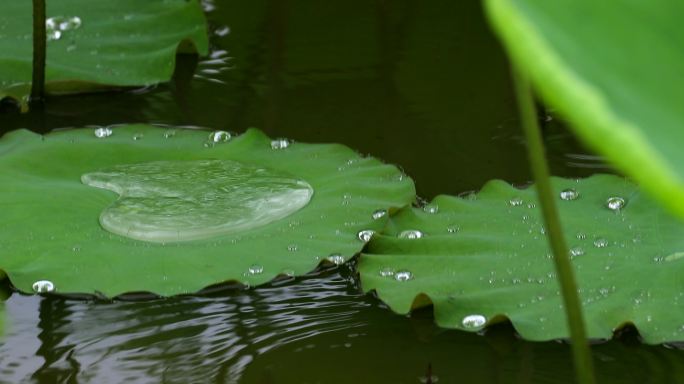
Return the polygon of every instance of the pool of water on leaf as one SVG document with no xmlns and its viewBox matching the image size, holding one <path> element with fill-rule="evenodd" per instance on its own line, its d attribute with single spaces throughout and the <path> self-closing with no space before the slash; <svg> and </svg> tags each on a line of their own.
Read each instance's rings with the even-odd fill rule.
<svg viewBox="0 0 684 384">
<path fill-rule="evenodd" d="M 337 142 L 401 166 L 416 182 L 419 195 L 429 199 L 440 193 L 456 194 L 477 189 L 493 177 L 522 185 L 530 180 L 504 53 L 489 31 L 478 1 L 330 1 L 326 2 L 250 1 L 203 1 L 212 34 L 212 52 L 209 58 L 180 57 L 172 83 L 128 92 L 85 95 L 50 99 L 43 110 L 20 114 L 3 105 L 0 134 L 23 126 L 40 133 L 63 127 L 143 122 L 159 124 L 200 126 L 239 132 L 254 125 L 273 137 L 285 137 L 304 142 Z M 130 297 L 115 301 L 81 300 L 12 294 L 5 304 L 11 326 L 0 346 L 0 383 L 35 382 L 103 383 L 107 382 L 316 383 L 381 382 L 402 383 L 475 381 L 481 383 L 572 383 L 571 349 L 562 342 L 530 343 L 519 339 L 509 324 L 497 325 L 480 335 L 436 328 L 429 308 L 405 317 L 394 314 L 371 294 L 363 294 L 352 263 L 246 290 L 227 287 L 199 295 L 140 301 Z M 630 331 L 618 339 L 592 347 L 600 383 L 677 382 L 684 374 L 684 353 L 676 348 L 640 345 L 637 335 Z M 575 178 L 609 170 L 599 159 L 577 144 L 551 112 L 541 115 L 553 174 Z"/>
</svg>

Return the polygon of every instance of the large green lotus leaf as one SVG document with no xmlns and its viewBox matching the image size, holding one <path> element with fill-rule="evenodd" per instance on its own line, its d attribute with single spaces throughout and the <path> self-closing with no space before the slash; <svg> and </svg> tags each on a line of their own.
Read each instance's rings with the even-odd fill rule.
<svg viewBox="0 0 684 384">
<path fill-rule="evenodd" d="M 198 0 L 120 0 L 116 1 L 48 0 L 47 5 L 47 18 L 56 27 L 48 29 L 48 34 L 55 38 L 58 33 L 60 39 L 49 39 L 47 43 L 46 90 L 50 93 L 69 93 L 89 91 L 109 87 L 142 86 L 168 81 L 173 73 L 177 49 L 186 50 L 193 44 L 195 50 L 201 54 L 209 52 L 205 18 Z M 32 68 L 32 1 L 3 1 L 0 13 L 0 99 L 11 97 L 24 102 L 30 91 Z"/>
<path fill-rule="evenodd" d="M 393 218 L 393 225 L 387 234 L 374 238 L 360 262 L 361 279 L 365 290 L 374 290 L 395 312 L 406 313 L 413 308 L 433 302 L 436 322 L 443 327 L 477 331 L 489 324 L 508 318 L 523 337 L 532 340 L 545 340 L 569 337 L 551 253 L 545 237 L 534 188 L 519 189 L 501 181 L 491 181 L 476 195 L 463 198 L 440 196 L 424 209 L 404 209 Z M 559 195 L 558 204 L 576 275 L 589 338 L 610 338 L 613 332 L 629 323 L 636 326 L 647 343 L 684 340 L 684 227 L 676 217 L 671 216 L 629 182 L 617 176 L 597 175 L 581 180 L 553 179 L 553 186 Z M 401 238 L 401 234 L 416 237 L 410 230 L 420 230 L 424 236 L 418 239 Z M 608 199 L 615 209 L 620 201 L 620 197 L 625 203 L 619 211 L 608 208 Z M 568 199 L 578 194 L 574 200 L 560 199 L 561 190 Z"/>
<path fill-rule="evenodd" d="M 680 27 L 684 12 L 684 2 L 677 0 L 636 1 L 632 0 L 597 1 L 593 0 L 487 0 L 486 6 L 493 25 L 515 63 L 528 73 L 543 98 L 569 120 L 574 131 L 597 151 L 633 178 L 671 210 L 684 217 L 684 155 L 680 143 L 684 142 L 684 110 L 681 105 L 684 95 L 684 30 Z"/>
<path fill-rule="evenodd" d="M 414 183 L 396 168 L 372 158 L 363 157 L 345 146 L 334 144 L 304 144 L 266 138 L 261 132 L 253 129 L 224 143 L 227 136 L 215 135 L 208 141 L 209 132 L 195 129 L 168 129 L 144 125 L 116 126 L 109 137 L 106 130 L 84 129 L 57 131 L 43 136 L 24 130 L 12 131 L 0 139 L 0 251 L 0 266 L 19 290 L 30 291 L 34 282 L 48 280 L 59 293 L 101 293 L 110 296 L 137 290 L 166 295 L 194 292 L 215 283 L 234 280 L 253 285 L 268 281 L 279 275 L 302 275 L 326 259 L 339 264 L 360 251 L 365 243 L 356 236 L 361 229 L 382 230 L 388 217 L 375 211 L 399 208 L 414 200 Z M 294 209 L 284 213 L 276 206 L 294 204 Z M 169 229 L 177 229 L 179 238 L 169 237 Z M 244 219 L 256 220 L 252 225 L 244 224 Z M 236 228 L 225 227 L 225 223 L 234 223 Z"/>
</svg>

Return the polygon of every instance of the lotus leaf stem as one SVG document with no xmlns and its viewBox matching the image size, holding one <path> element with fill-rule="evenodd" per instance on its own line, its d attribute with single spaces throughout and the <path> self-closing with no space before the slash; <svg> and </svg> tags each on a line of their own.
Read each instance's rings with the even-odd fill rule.
<svg viewBox="0 0 684 384">
<path fill-rule="evenodd" d="M 545 157 L 545 152 L 540 128 L 538 122 L 535 104 L 529 80 L 526 74 L 514 67 L 513 74 L 515 88 L 522 125 L 526 138 L 528 155 L 536 187 L 536 191 L 539 199 L 549 240 L 554 256 L 555 265 L 561 289 L 567 321 L 570 331 L 577 381 L 582 384 L 595 384 L 595 380 L 591 353 L 586 334 L 581 306 L 577 291 L 577 286 L 572 265 L 568 253 L 568 248 L 563 233 L 553 191 L 551 186 L 548 166 Z"/>
<path fill-rule="evenodd" d="M 33 70 L 32 75 L 31 102 L 38 102 L 42 101 L 44 97 L 45 79 L 46 53 L 46 0 L 33 0 Z"/>
</svg>

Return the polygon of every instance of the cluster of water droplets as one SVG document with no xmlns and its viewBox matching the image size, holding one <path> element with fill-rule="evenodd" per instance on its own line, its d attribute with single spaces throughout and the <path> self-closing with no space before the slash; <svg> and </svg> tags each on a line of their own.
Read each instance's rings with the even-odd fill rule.
<svg viewBox="0 0 684 384">
<path fill-rule="evenodd" d="M 336 265 L 342 265 L 346 261 L 344 257 L 340 254 L 336 253 L 334 254 L 332 254 L 327 257 L 326 260 Z"/>
<path fill-rule="evenodd" d="M 67 17 L 61 16 L 49 17 L 51 18 L 46 19 L 46 35 L 48 41 L 52 41 L 61 39 L 66 32 L 72 30 L 78 29 L 82 24 L 81 18 L 77 16 Z"/>
</svg>

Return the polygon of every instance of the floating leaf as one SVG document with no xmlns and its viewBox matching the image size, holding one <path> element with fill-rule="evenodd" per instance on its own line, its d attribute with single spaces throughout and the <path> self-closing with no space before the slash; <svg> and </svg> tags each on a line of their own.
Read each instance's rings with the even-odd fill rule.
<svg viewBox="0 0 684 384">
<path fill-rule="evenodd" d="M 47 1 L 47 34 L 46 91 L 54 94 L 84 92 L 110 87 L 144 86 L 170 80 L 174 69 L 176 52 L 194 50 L 204 55 L 208 53 L 208 42 L 205 19 L 198 0 L 148 0 L 144 1 L 122 0 L 116 2 L 73 0 Z M 28 1 L 5 1 L 0 16 L 0 99 L 8 97 L 24 102 L 30 91 L 32 60 L 32 3 Z"/>
<path fill-rule="evenodd" d="M 571 122 L 571 126 L 579 136 L 623 171 L 633 177 L 665 206 L 684 217 L 684 154 L 679 144 L 684 142 L 684 109 L 680 108 L 684 95 L 684 32 L 680 26 L 684 10 L 684 3 L 674 0 L 639 1 L 619 0 L 607 2 L 588 0 L 564 0 L 546 1 L 524 0 L 488 0 L 486 4 L 490 19 L 515 63 L 528 72 L 536 88 L 547 102 Z"/>
<path fill-rule="evenodd" d="M 26 291 L 74 293 L 102 293 L 109 296 L 134 291 L 146 291 L 164 295 L 193 292 L 221 281 L 236 280 L 255 286 L 279 275 L 299 275 L 309 272 L 329 256 L 331 263 L 340 264 L 361 250 L 364 244 L 357 236 L 361 230 L 380 231 L 388 217 L 372 218 L 377 209 L 394 209 L 408 204 L 414 197 L 413 183 L 396 168 L 372 158 L 362 157 L 345 146 L 334 144 L 303 144 L 282 140 L 272 141 L 255 129 L 237 137 L 227 133 L 185 129 L 167 129 L 143 125 L 58 131 L 42 136 L 23 130 L 12 132 L 0 139 L 0 191 L 3 219 L 0 223 L 0 248 L 4 254 L 0 266 L 19 289 Z"/>
<path fill-rule="evenodd" d="M 443 327 L 477 331 L 488 325 L 508 318 L 523 337 L 532 340 L 545 340 L 569 337 L 558 284 L 534 189 L 518 189 L 500 181 L 491 181 L 478 194 L 466 199 L 439 195 L 431 204 L 439 207 L 438 213 L 406 208 L 393 217 L 392 232 L 374 238 L 359 264 L 364 290 L 374 290 L 395 312 L 406 313 L 416 307 L 433 303 L 436 322 Z M 684 340 L 684 321 L 681 316 L 684 306 L 684 225 L 637 189 L 634 185 L 617 176 L 596 175 L 584 180 L 553 179 L 563 225 L 580 289 L 580 294 L 589 338 L 610 338 L 613 332 L 628 323 L 634 324 L 647 343 Z M 424 236 L 414 239 L 398 236 L 408 230 L 419 230 Z M 609 203 L 618 198 L 624 201 L 619 207 Z"/>
</svg>

